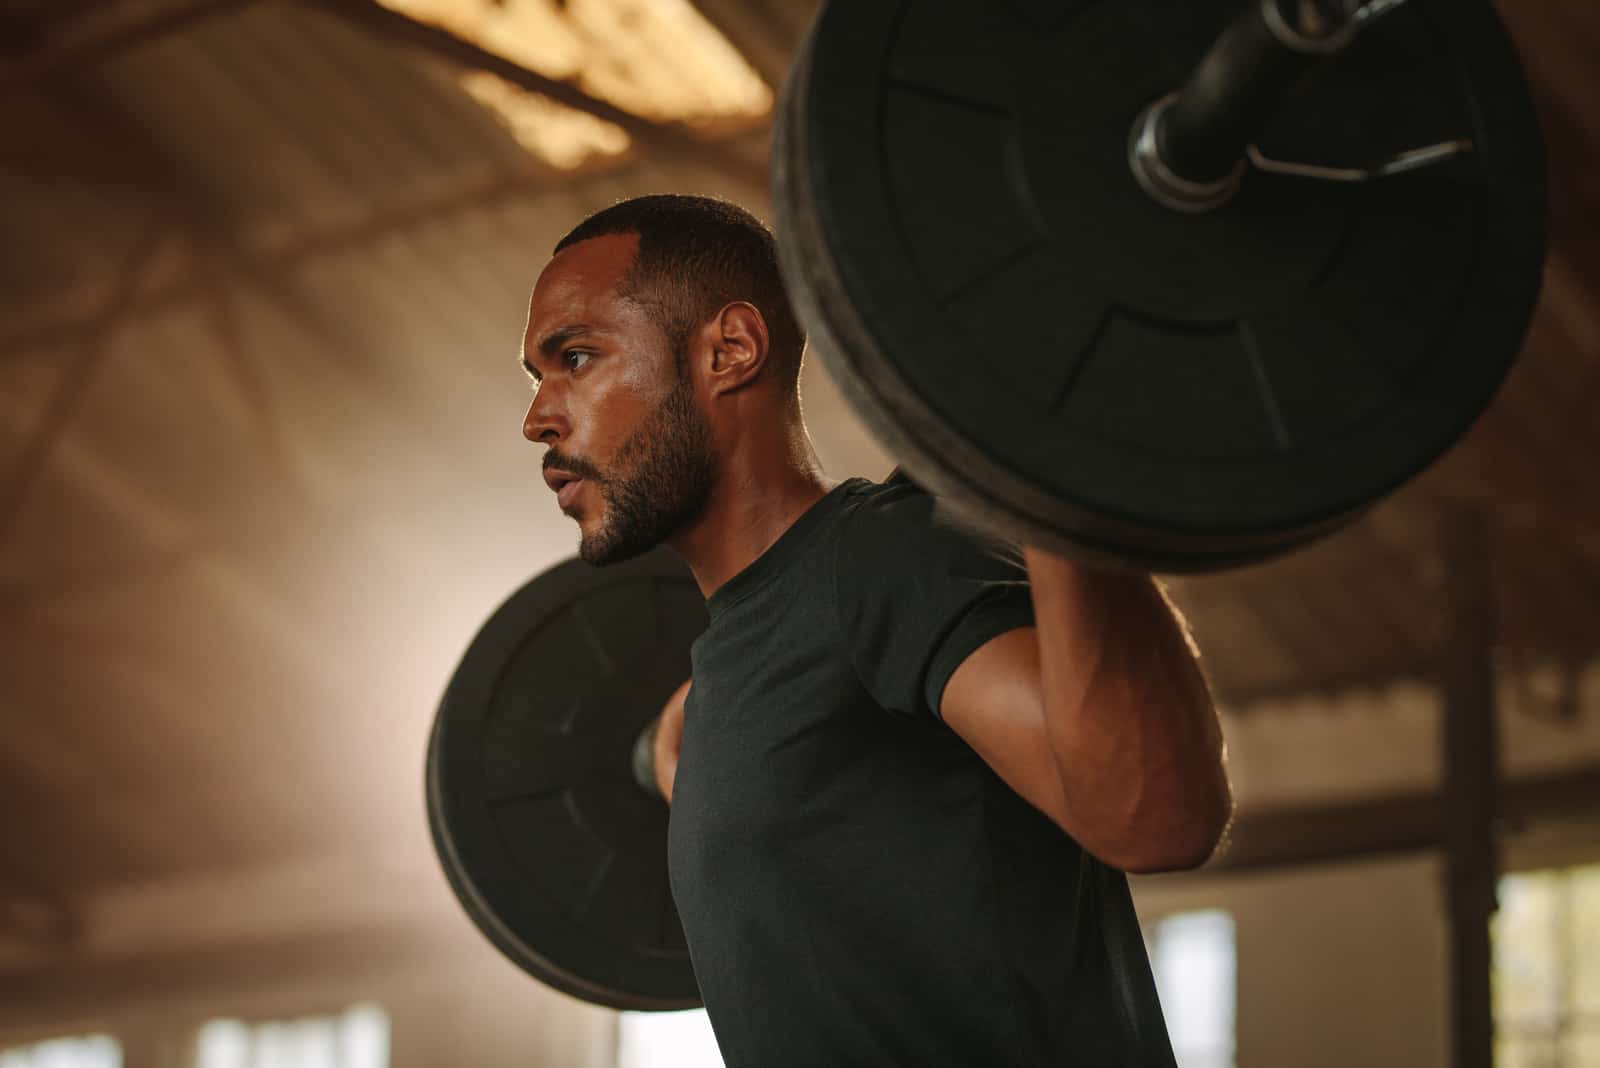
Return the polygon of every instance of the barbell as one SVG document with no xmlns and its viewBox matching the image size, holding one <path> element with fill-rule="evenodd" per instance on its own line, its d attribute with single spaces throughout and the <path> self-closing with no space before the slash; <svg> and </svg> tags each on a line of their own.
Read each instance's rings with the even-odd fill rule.
<svg viewBox="0 0 1600 1068">
<path fill-rule="evenodd" d="M 865 0 L 824 6 L 803 45 L 780 102 L 772 161 L 774 212 L 785 284 L 816 353 L 854 408 L 912 477 L 979 522 L 1020 541 L 1147 570 L 1201 572 L 1261 560 L 1335 530 L 1438 457 L 1482 412 L 1515 358 L 1537 297 L 1544 251 L 1544 155 L 1530 98 L 1515 56 L 1487 0 L 1249 0 L 1240 15 L 1228 0 L 1006 0 L 975 15 L 960 5 Z"/>
<path fill-rule="evenodd" d="M 822 7 L 780 97 L 773 148 L 773 201 L 784 282 L 816 352 L 859 414 L 917 482 L 1002 535 L 1074 555 L 1151 570 L 1206 571 L 1268 558 L 1333 531 L 1435 460 L 1481 413 L 1514 360 L 1537 297 L 1545 243 L 1543 149 L 1522 71 L 1488 0 L 1220 0 L 997 0 L 977 16 L 962 5 L 852 0 Z M 468 648 L 443 698 L 427 752 L 426 792 L 431 831 L 449 881 L 473 922 L 514 962 L 557 989 L 619 1009 L 672 1009 L 698 1004 L 698 993 L 666 877 L 666 809 L 634 766 L 639 737 L 689 671 L 689 647 L 706 624 L 698 586 L 667 549 L 600 570 L 572 560 L 533 579 L 496 610 Z M 1112 957 L 1142 962 L 1136 932 L 1107 932 L 1134 947 Z M 1147 973 L 1131 982 L 1154 1003 Z"/>
</svg>

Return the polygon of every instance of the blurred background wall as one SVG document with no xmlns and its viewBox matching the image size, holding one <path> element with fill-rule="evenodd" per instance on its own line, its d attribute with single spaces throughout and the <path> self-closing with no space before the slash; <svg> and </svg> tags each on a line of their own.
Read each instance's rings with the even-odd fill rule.
<svg viewBox="0 0 1600 1068">
<path fill-rule="evenodd" d="M 576 549 L 519 431 L 527 387 L 515 364 L 528 291 L 555 240 L 586 213 L 631 194 L 672 190 L 728 196 L 767 218 L 766 160 L 773 96 L 813 9 L 813 0 L 6 0 L 0 4 L 0 965 L 0 1047 L 4 1068 L 508 1065 L 695 1064 L 691 1039 L 624 1038 L 617 1016 L 544 988 L 499 958 L 452 901 L 426 836 L 420 767 L 434 703 L 473 630 L 509 590 Z M 1600 308 L 1599 11 L 1586 0 L 1498 4 L 1529 70 L 1549 146 L 1553 244 L 1540 308 L 1519 364 L 1490 413 L 1442 463 L 1350 529 L 1295 557 L 1238 573 L 1175 582 L 1223 707 L 1241 816 L 1230 849 L 1201 871 L 1136 884 L 1185 1065 L 1442 1065 L 1460 1062 L 1454 1014 L 1476 884 L 1500 885 L 1494 969 L 1498 1064 L 1600 1066 L 1600 743 Z M 882 477 L 891 466 L 813 361 L 803 379 L 806 420 L 830 475 Z M 1471 852 L 1474 790 L 1445 759 L 1450 738 L 1494 722 L 1501 785 L 1491 814 L 1500 867 Z M 107 1045 L 33 1046 L 74 1034 L 110 1036 Z M 1470 689 L 1471 664 L 1488 662 L 1491 693 Z"/>
</svg>

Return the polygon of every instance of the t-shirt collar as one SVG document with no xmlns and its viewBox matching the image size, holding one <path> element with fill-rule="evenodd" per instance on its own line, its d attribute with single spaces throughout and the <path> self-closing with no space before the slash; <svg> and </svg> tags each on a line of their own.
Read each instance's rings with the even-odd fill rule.
<svg viewBox="0 0 1600 1068">
<path fill-rule="evenodd" d="M 838 503 L 850 488 L 865 483 L 865 478 L 851 478 L 840 483 L 815 502 L 799 517 L 758 557 L 715 590 L 706 601 L 707 613 L 713 618 L 778 574 L 805 543 L 809 533 L 837 509 Z"/>
</svg>

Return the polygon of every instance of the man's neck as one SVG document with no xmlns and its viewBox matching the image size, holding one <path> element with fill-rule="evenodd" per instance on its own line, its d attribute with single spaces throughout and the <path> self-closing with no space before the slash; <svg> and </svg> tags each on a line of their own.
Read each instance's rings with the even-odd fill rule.
<svg viewBox="0 0 1600 1068">
<path fill-rule="evenodd" d="M 731 449 L 702 516 L 670 541 L 690 567 L 705 598 L 768 550 L 803 514 L 838 483 L 824 475 L 803 431 L 790 435 L 784 450 Z"/>
</svg>

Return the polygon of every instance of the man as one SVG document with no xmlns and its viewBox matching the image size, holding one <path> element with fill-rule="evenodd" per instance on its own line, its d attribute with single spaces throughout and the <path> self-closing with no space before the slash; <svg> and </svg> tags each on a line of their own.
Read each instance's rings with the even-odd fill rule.
<svg viewBox="0 0 1600 1068">
<path fill-rule="evenodd" d="M 802 421 L 797 381 L 804 338 L 781 288 L 771 234 L 748 213 L 720 201 L 663 195 L 624 202 L 588 218 L 560 242 L 532 292 L 523 359 L 535 385 L 523 433 L 544 446 L 544 477 L 581 530 L 580 555 L 603 566 L 668 542 L 689 564 L 706 599 L 711 622 L 692 650 L 692 680 L 667 705 L 657 737 L 657 774 L 670 803 L 670 875 L 701 993 L 730 1068 L 800 1065 L 1109 1065 L 1142 1063 L 1150 1046 L 1133 1037 L 1101 930 L 1106 904 L 1095 893 L 1105 867 L 1144 873 L 1197 866 L 1214 850 L 1232 811 L 1217 720 L 1183 628 L 1149 577 L 1099 572 L 1031 547 L 1015 553 L 951 521 L 930 496 L 906 482 L 832 481 L 821 472 Z M 997 354 L 974 352 L 973 374 Z"/>
</svg>

